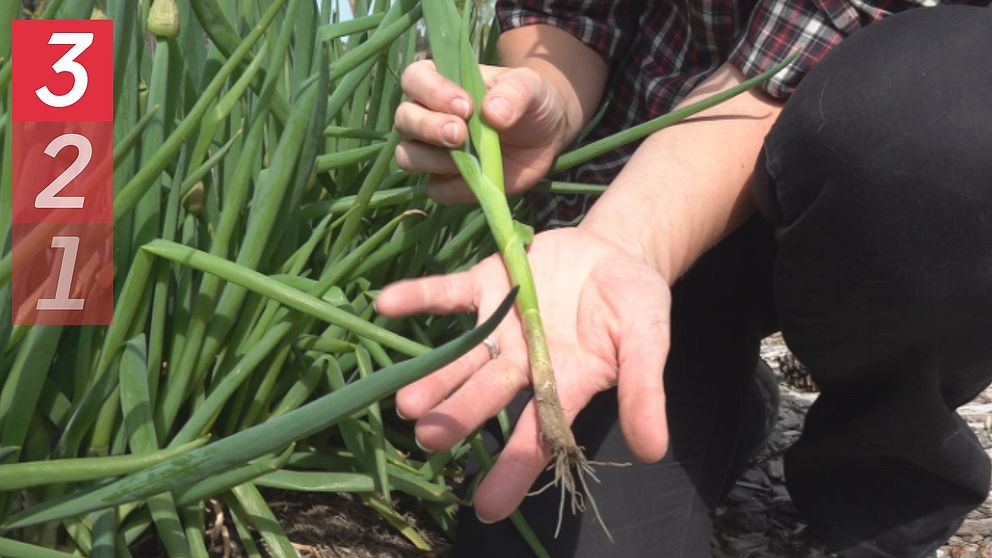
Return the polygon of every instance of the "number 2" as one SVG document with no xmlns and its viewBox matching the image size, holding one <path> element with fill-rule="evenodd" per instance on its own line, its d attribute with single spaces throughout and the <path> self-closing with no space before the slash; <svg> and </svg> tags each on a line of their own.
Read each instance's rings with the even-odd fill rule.
<svg viewBox="0 0 992 558">
<path fill-rule="evenodd" d="M 49 143 L 45 150 L 45 154 L 54 158 L 64 147 L 72 145 L 78 149 L 77 157 L 70 166 L 37 195 L 34 204 L 36 208 L 55 208 L 59 209 L 72 208 L 82 208 L 84 203 L 84 196 L 75 196 L 55 197 L 63 189 L 85 169 L 92 157 L 92 145 L 86 137 L 78 134 L 68 133 L 57 137 Z"/>
<path fill-rule="evenodd" d="M 74 82 L 72 87 L 68 93 L 61 95 L 54 95 L 46 85 L 34 91 L 42 102 L 51 107 L 60 108 L 68 107 L 81 99 L 88 86 L 88 75 L 85 68 L 74 60 L 93 43 L 94 33 L 71 33 L 53 32 L 48 44 L 71 45 L 74 46 L 51 67 L 58 73 L 68 72 L 72 75 Z"/>
</svg>

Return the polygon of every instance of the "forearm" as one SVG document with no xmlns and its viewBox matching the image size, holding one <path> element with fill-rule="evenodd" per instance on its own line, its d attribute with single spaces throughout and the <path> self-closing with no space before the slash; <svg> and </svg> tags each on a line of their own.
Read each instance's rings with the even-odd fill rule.
<svg viewBox="0 0 992 558">
<path fill-rule="evenodd" d="M 600 55 L 567 32 L 550 25 L 538 24 L 508 30 L 500 35 L 499 50 L 502 65 L 509 67 L 527 67 L 542 75 L 551 85 L 565 109 L 567 124 L 558 143 L 562 149 L 572 142 L 584 125 L 590 120 L 600 104 L 608 74 L 607 65 Z"/>
<path fill-rule="evenodd" d="M 593 207 L 581 225 L 614 241 L 642 257 L 672 283 L 703 253 L 746 220 L 754 211 L 750 188 L 754 168 L 764 137 L 779 114 L 780 103 L 756 91 L 742 94 L 679 124 L 655 133 L 642 144 L 602 197 Z M 744 81 L 737 69 L 725 65 L 695 89 L 682 103 L 688 104 Z"/>
</svg>

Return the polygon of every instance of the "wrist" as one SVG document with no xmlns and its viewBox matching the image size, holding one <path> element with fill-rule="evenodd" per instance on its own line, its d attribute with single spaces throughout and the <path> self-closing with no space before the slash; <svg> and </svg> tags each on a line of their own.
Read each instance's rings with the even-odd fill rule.
<svg viewBox="0 0 992 558">
<path fill-rule="evenodd" d="M 660 273 L 671 285 L 701 255 L 744 222 L 754 211 L 751 183 L 763 140 L 781 109 L 781 103 L 754 92 L 747 92 L 709 109 L 693 118 L 652 134 L 641 144 L 588 216 L 588 226 L 635 253 Z M 743 82 L 743 77 L 733 66 L 725 65 L 699 86 L 682 104 L 693 102 L 713 93 Z"/>
<path fill-rule="evenodd" d="M 671 286 L 681 273 L 683 268 L 682 261 L 686 254 L 685 247 L 689 244 L 673 226 L 673 216 L 652 211 L 650 215 L 640 211 L 624 203 L 620 196 L 604 196 L 593 206 L 578 227 L 593 233 L 607 240 L 629 255 L 643 262 L 661 275 Z M 668 231 L 662 235 L 658 231 Z"/>
</svg>

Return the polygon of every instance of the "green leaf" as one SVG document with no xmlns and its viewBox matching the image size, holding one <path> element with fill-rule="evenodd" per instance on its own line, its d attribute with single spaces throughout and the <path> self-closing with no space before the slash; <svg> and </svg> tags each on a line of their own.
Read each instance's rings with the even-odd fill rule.
<svg viewBox="0 0 992 558">
<path fill-rule="evenodd" d="M 138 455 L 120 455 L 101 457 L 74 458 L 4 464 L 0 466 L 0 491 L 10 491 L 47 484 L 87 481 L 127 474 L 131 473 L 176 457 L 202 446 L 208 441 L 209 437 L 202 437 L 194 441 L 171 448 Z"/>
<path fill-rule="evenodd" d="M 384 345 L 408 355 L 420 354 L 423 347 L 396 334 L 361 319 L 316 297 L 289 287 L 252 269 L 202 251 L 169 241 L 155 240 L 146 245 L 141 249 L 150 253 L 212 274 L 269 298 L 274 299 L 289 307 L 309 315 L 344 328 L 358 335 L 369 337 Z"/>
<path fill-rule="evenodd" d="M 160 492 L 173 490 L 224 471 L 318 432 L 366 407 L 372 402 L 394 393 L 400 388 L 455 360 L 480 342 L 495 329 L 512 307 L 516 292 L 515 288 L 507 295 L 494 314 L 474 329 L 430 352 L 379 371 L 366 378 L 348 385 L 291 412 L 240 432 L 184 455 L 145 469 L 110 484 L 74 493 L 38 504 L 10 518 L 4 528 L 21 528 L 143 499 Z"/>
<path fill-rule="evenodd" d="M 79 558 L 75 555 L 69 554 L 46 548 L 25 543 L 7 538 L 0 538 L 0 554 L 6 558 Z"/>
<path fill-rule="evenodd" d="M 638 125 L 632 127 L 573 150 L 563 153 L 557 157 L 549 173 L 552 175 L 574 167 L 633 142 L 747 91 L 775 75 L 789 64 L 797 57 L 799 53 L 793 53 L 783 61 L 765 72 L 731 88 Z"/>
<path fill-rule="evenodd" d="M 525 246 L 529 245 L 533 241 L 534 233 L 533 227 L 518 221 L 514 221 L 514 232 Z"/>
</svg>

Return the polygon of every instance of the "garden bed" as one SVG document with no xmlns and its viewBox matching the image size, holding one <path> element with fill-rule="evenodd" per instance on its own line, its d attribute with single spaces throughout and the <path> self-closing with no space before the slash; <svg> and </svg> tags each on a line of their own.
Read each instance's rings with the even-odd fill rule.
<svg viewBox="0 0 992 558">
<path fill-rule="evenodd" d="M 824 558 L 828 556 L 821 542 L 810 533 L 792 505 L 785 487 L 782 460 L 785 451 L 801 432 L 803 417 L 817 394 L 797 390 L 780 376 L 781 403 L 777 426 L 766 445 L 717 511 L 711 558 L 801 557 L 806 558 Z M 416 549 L 356 497 L 341 494 L 325 495 L 267 491 L 267 499 L 303 558 L 398 558 L 430 556 L 444 557 L 451 555 L 451 541 L 435 530 L 429 520 L 408 511 L 407 518 L 427 536 L 434 550 L 426 554 Z M 991 496 L 985 504 L 970 514 L 958 534 L 936 553 L 935 558 L 992 558 L 992 500 Z M 959 411 L 976 432 L 984 447 L 992 454 L 992 388 Z M 211 530 L 214 552 L 224 557 L 224 540 L 230 540 L 226 556 L 233 558 L 243 555 L 232 531 L 224 538 L 224 529 L 234 529 L 217 516 L 222 522 Z M 762 354 L 778 374 L 778 359 L 788 352 L 779 336 L 772 336 L 763 343 Z M 400 498 L 398 509 L 412 510 L 416 507 Z"/>
</svg>

